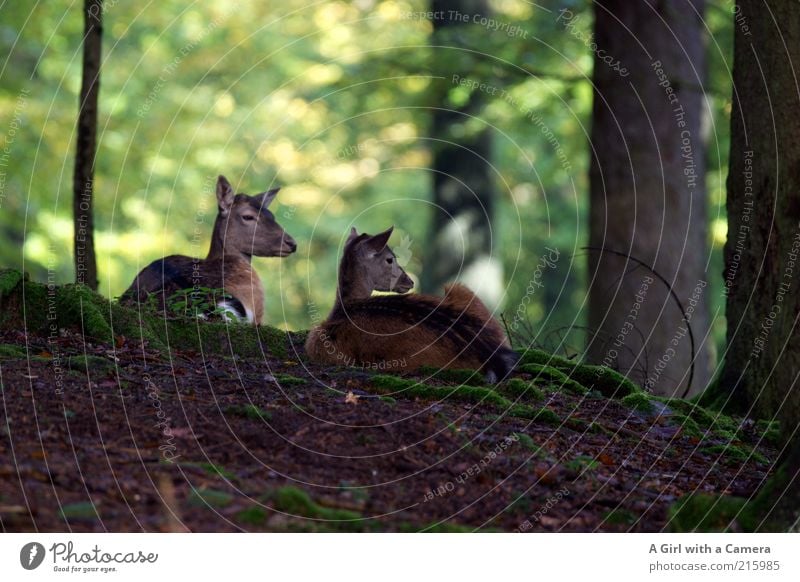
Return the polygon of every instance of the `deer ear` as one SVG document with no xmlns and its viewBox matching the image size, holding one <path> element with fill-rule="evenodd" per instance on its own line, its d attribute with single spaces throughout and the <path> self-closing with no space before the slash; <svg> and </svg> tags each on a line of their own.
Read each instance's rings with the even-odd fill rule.
<svg viewBox="0 0 800 582">
<path fill-rule="evenodd" d="M 351 227 L 351 229 L 346 242 L 345 244 L 348 244 L 357 238 L 359 235 L 355 227 Z"/>
<path fill-rule="evenodd" d="M 216 188 L 216 196 L 218 201 L 218 205 L 220 213 L 225 216 L 229 213 L 234 201 L 234 197 L 235 197 L 232 186 L 224 176 L 220 175 L 218 178 Z"/>
<path fill-rule="evenodd" d="M 371 252 L 376 253 L 381 252 L 386 246 L 393 231 L 393 226 L 387 230 L 371 237 L 364 241 L 364 243 Z"/>
<path fill-rule="evenodd" d="M 267 209 L 271 203 L 272 203 L 280 189 L 280 186 L 270 190 L 254 196 L 255 200 L 259 200 L 259 205 L 262 210 Z"/>
</svg>

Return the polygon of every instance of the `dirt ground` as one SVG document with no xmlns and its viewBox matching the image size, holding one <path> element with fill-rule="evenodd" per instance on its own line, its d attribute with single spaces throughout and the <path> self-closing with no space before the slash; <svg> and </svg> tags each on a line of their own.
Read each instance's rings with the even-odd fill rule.
<svg viewBox="0 0 800 582">
<path fill-rule="evenodd" d="M 732 442 L 711 431 L 698 437 L 697 427 L 663 404 L 644 412 L 592 392 L 582 395 L 540 383 L 537 405 L 552 412 L 532 420 L 445 380 L 418 379 L 441 388 L 442 398 L 407 390 L 387 391 L 385 378 L 359 369 L 317 367 L 303 363 L 301 350 L 287 356 L 240 359 L 180 349 L 156 350 L 120 336 L 115 345 L 87 344 L 79 334 L 63 331 L 54 343 L 13 330 L 0 333 L 0 378 L 2 385 L 0 416 L 0 525 L 3 531 L 544 531 L 661 531 L 670 529 L 669 507 L 684 494 L 701 491 L 748 497 L 762 484 L 775 460 L 775 450 L 761 439 L 753 423 L 742 422 Z M 530 401 L 505 395 L 515 404 Z"/>
</svg>

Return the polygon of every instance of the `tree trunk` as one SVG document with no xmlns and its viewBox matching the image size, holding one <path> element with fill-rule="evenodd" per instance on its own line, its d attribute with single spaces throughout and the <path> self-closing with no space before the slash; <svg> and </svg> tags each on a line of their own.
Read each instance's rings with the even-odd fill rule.
<svg viewBox="0 0 800 582">
<path fill-rule="evenodd" d="M 83 64 L 77 132 L 77 141 L 73 189 L 74 247 L 74 257 L 76 281 L 96 290 L 98 285 L 94 243 L 93 202 L 94 168 L 96 149 L 97 115 L 102 34 L 102 0 L 84 0 L 84 12 L 85 32 L 83 42 Z"/>
<path fill-rule="evenodd" d="M 476 56 L 459 50 L 471 48 L 466 36 L 458 34 L 459 29 L 479 26 L 472 22 L 474 15 L 488 15 L 487 0 L 432 0 L 434 44 L 450 48 L 435 48 L 433 69 L 444 78 L 434 97 L 431 132 L 433 155 L 433 219 L 427 246 L 426 266 L 421 283 L 423 292 L 440 292 L 444 284 L 457 279 L 468 285 L 492 308 L 497 307 L 503 292 L 500 261 L 496 258 L 497 238 L 492 236 L 492 220 L 494 213 L 492 174 L 489 160 L 491 153 L 491 135 L 487 126 L 479 120 L 485 101 L 485 94 L 475 89 L 464 105 L 457 108 L 448 106 L 447 95 L 454 86 L 452 81 L 454 73 L 467 78 L 474 70 L 461 70 L 456 63 L 474 62 Z"/>
<path fill-rule="evenodd" d="M 800 139 L 800 80 L 795 69 L 800 60 L 800 3 L 778 1 L 767 6 L 759 0 L 738 0 L 735 16 L 734 85 L 731 125 L 730 170 L 727 185 L 728 240 L 725 248 L 727 304 L 727 348 L 719 389 L 728 391 L 737 408 L 768 418 L 779 417 L 786 445 L 783 466 L 758 505 L 769 529 L 788 529 L 800 519 L 800 406 L 800 334 L 797 327 L 800 316 Z"/>
<path fill-rule="evenodd" d="M 692 395 L 704 389 L 710 377 L 709 351 L 705 343 L 708 330 L 706 220 L 704 146 L 700 128 L 705 106 L 702 88 L 706 74 L 702 19 L 704 0 L 666 0 L 658 3 L 623 0 L 602 0 L 595 3 L 594 106 L 591 132 L 590 203 L 590 247 L 601 247 L 637 258 L 666 278 L 683 307 L 679 308 L 665 286 L 650 270 L 617 255 L 589 250 L 589 328 L 595 331 L 588 343 L 589 360 L 616 367 L 651 392 L 664 395 Z M 690 384 L 692 349 L 689 326 L 695 338 L 695 366 Z"/>
</svg>

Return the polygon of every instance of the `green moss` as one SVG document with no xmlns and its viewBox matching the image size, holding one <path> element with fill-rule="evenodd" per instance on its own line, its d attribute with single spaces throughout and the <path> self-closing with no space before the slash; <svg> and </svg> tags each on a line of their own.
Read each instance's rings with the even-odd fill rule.
<svg viewBox="0 0 800 582">
<path fill-rule="evenodd" d="M 759 491 L 755 499 L 748 503 L 743 516 L 739 520 L 744 531 L 796 532 L 800 514 L 796 484 L 798 460 L 798 455 L 789 452 L 788 457 L 775 471 L 775 472 Z M 800 444 L 796 441 L 789 445 L 796 446 Z"/>
<path fill-rule="evenodd" d="M 580 473 L 592 471 L 599 466 L 599 462 L 590 456 L 580 455 L 563 464 L 568 469 Z"/>
<path fill-rule="evenodd" d="M 222 508 L 226 507 L 232 503 L 234 498 L 231 494 L 225 492 L 212 489 L 197 489 L 193 488 L 188 499 L 188 503 L 195 507 L 203 507 Z"/>
<path fill-rule="evenodd" d="M 231 480 L 236 479 L 236 475 L 212 463 L 208 462 L 196 463 L 190 462 L 179 463 L 185 467 L 196 467 L 201 469 L 212 476 L 219 476 Z"/>
<path fill-rule="evenodd" d="M 79 322 L 82 333 L 87 336 L 113 344 L 114 338 L 110 324 L 110 314 L 111 308 L 109 302 L 84 285 L 73 284 L 60 287 L 56 287 L 55 300 L 55 308 L 59 321 Z"/>
<path fill-rule="evenodd" d="M 521 354 L 521 364 L 533 364 L 564 369 L 573 369 L 577 363 L 572 360 L 536 349 L 529 349 Z"/>
<path fill-rule="evenodd" d="M 100 356 L 88 355 L 76 355 L 66 358 L 66 367 L 75 371 L 85 373 L 88 371 L 93 376 L 100 372 L 105 372 L 109 370 L 113 370 L 115 366 L 114 362 Z"/>
<path fill-rule="evenodd" d="M 277 383 L 281 386 L 304 385 L 308 383 L 306 379 L 297 377 L 287 374 L 275 374 L 274 377 Z"/>
<path fill-rule="evenodd" d="M 505 383 L 500 389 L 507 392 L 515 397 L 519 398 L 523 397 L 535 401 L 545 400 L 545 395 L 543 391 L 535 386 L 533 382 L 528 382 L 518 378 L 512 378 Z"/>
<path fill-rule="evenodd" d="M 613 438 L 616 434 L 613 430 L 609 429 L 602 425 L 594 421 L 589 424 L 588 428 L 588 432 L 599 434 L 603 434 Z"/>
<path fill-rule="evenodd" d="M 580 419 L 573 418 L 569 418 L 564 421 L 564 425 L 574 431 L 578 432 L 585 433 L 589 432 L 590 428 L 590 422 Z"/>
<path fill-rule="evenodd" d="M 24 359 L 27 355 L 25 349 L 22 348 L 13 344 L 0 344 L 0 358 L 5 359 Z"/>
<path fill-rule="evenodd" d="M 598 391 L 607 397 L 620 399 L 626 396 L 641 391 L 636 385 L 623 375 L 607 367 L 591 365 L 578 365 L 573 368 L 569 375 L 572 380 L 576 381 L 586 388 Z"/>
<path fill-rule="evenodd" d="M 541 366 L 548 368 L 554 368 L 564 373 L 566 377 L 580 385 L 585 389 L 597 391 L 607 397 L 623 398 L 640 390 L 636 385 L 623 375 L 607 367 L 583 364 L 538 350 L 531 349 L 525 352 L 521 359 L 522 365 L 520 369 L 525 372 L 526 366 L 532 366 L 528 368 L 532 372 L 538 369 L 533 366 Z"/>
<path fill-rule="evenodd" d="M 617 525 L 634 525 L 639 518 L 635 513 L 627 509 L 618 507 L 605 513 L 603 519 L 606 523 Z"/>
<path fill-rule="evenodd" d="M 120 336 L 147 341 L 153 348 L 164 349 L 168 347 L 244 357 L 261 357 L 265 353 L 281 358 L 287 355 L 287 333 L 268 326 L 257 327 L 241 324 L 211 323 L 195 319 L 179 318 L 165 318 L 164 314 L 111 302 L 82 285 L 48 286 L 26 280 L 19 271 L 0 271 L 0 325 L 7 329 L 24 327 L 31 333 L 48 336 L 54 324 L 61 328 L 73 329 L 92 339 L 111 344 Z"/>
<path fill-rule="evenodd" d="M 468 402 L 486 404 L 505 409 L 511 407 L 511 402 L 491 389 L 464 385 L 453 387 L 434 387 L 408 379 L 387 375 L 377 375 L 372 377 L 372 382 L 374 386 L 382 390 L 390 391 L 404 397 L 414 398 L 444 400 L 449 399 Z"/>
<path fill-rule="evenodd" d="M 543 447 L 539 445 L 528 435 L 524 433 L 514 433 L 512 436 L 519 442 L 522 447 L 531 452 L 536 456 L 543 457 L 547 456 L 547 450 Z"/>
<path fill-rule="evenodd" d="M 390 405 L 394 405 L 398 402 L 393 398 L 389 396 L 380 396 L 379 399 L 380 401 Z"/>
<path fill-rule="evenodd" d="M 476 386 L 482 386 L 484 382 L 483 374 L 480 371 L 467 369 L 440 369 L 428 366 L 424 366 L 420 368 L 419 372 L 428 376 L 431 380 L 435 380 L 458 384 L 466 384 Z"/>
<path fill-rule="evenodd" d="M 764 455 L 753 449 L 745 445 L 740 444 L 736 445 L 732 444 L 720 444 L 703 447 L 699 452 L 713 456 L 723 456 L 729 460 L 742 463 L 751 460 L 759 463 L 766 464 L 770 463 Z"/>
<path fill-rule="evenodd" d="M 533 374 L 533 382 L 545 382 L 554 384 L 564 389 L 569 392 L 579 395 L 583 395 L 587 393 L 588 389 L 577 382 L 571 379 L 563 372 L 555 368 L 538 364 L 524 364 L 518 369 L 526 373 Z"/>
<path fill-rule="evenodd" d="M 676 414 L 671 417 L 672 422 L 677 425 L 680 426 L 684 434 L 690 437 L 701 439 L 706 436 L 706 431 L 700 428 L 698 424 L 692 419 L 684 415 Z"/>
<path fill-rule="evenodd" d="M 560 421 L 552 411 L 544 408 L 535 408 L 522 404 L 514 404 L 509 400 L 490 388 L 461 385 L 454 387 L 435 387 L 420 383 L 414 380 L 388 375 L 376 375 L 371 378 L 372 383 L 379 391 L 390 392 L 399 397 L 441 400 L 449 400 L 460 401 L 489 406 L 505 415 L 528 419 L 547 424 L 560 424 Z"/>
<path fill-rule="evenodd" d="M 727 440 L 732 440 L 736 439 L 739 428 L 739 423 L 730 417 L 722 413 L 711 411 L 693 402 L 676 398 L 671 398 L 667 399 L 661 399 L 668 407 L 681 413 L 686 417 L 691 418 L 704 433 L 707 430 L 712 432 L 716 435 Z"/>
<path fill-rule="evenodd" d="M 759 420 L 756 424 L 756 430 L 764 441 L 777 447 L 780 443 L 780 423 L 775 420 L 770 421 L 768 420 Z"/>
<path fill-rule="evenodd" d="M 626 406 L 632 409 L 649 414 L 653 413 L 654 407 L 649 396 L 643 392 L 638 391 L 624 397 L 621 402 Z"/>
<path fill-rule="evenodd" d="M 718 496 L 701 493 L 693 493 L 680 499 L 669 509 L 669 528 L 675 532 L 687 532 L 696 531 L 708 533 L 728 531 L 735 520 L 744 517 L 742 513 L 745 503 L 744 499 L 726 496 Z"/>
<path fill-rule="evenodd" d="M 27 279 L 27 274 L 23 275 L 23 273 L 19 271 L 10 269 L 0 269 L 0 299 L 11 294 L 22 281 Z"/>
<path fill-rule="evenodd" d="M 99 517 L 95 506 L 92 502 L 88 501 L 86 502 L 82 502 L 67 504 L 62 506 L 59 512 L 62 518 L 69 519 L 98 519 Z"/>
<path fill-rule="evenodd" d="M 229 415 L 238 416 L 254 420 L 269 420 L 271 416 L 270 412 L 264 410 L 253 404 L 248 404 L 246 405 L 236 405 L 230 406 L 225 409 L 225 413 Z"/>
<path fill-rule="evenodd" d="M 357 520 L 361 518 L 361 514 L 348 510 L 327 508 L 315 503 L 305 491 L 292 486 L 284 486 L 275 491 L 272 497 L 275 509 L 294 516 L 333 521 L 340 521 Z"/>
<path fill-rule="evenodd" d="M 239 521 L 246 524 L 257 526 L 264 525 L 267 519 L 267 513 L 263 507 L 259 506 L 253 506 L 235 513 L 235 518 Z"/>
</svg>

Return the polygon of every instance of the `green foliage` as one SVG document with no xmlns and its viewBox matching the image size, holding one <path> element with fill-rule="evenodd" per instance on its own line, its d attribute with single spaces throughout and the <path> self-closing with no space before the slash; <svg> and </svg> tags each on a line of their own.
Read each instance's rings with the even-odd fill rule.
<svg viewBox="0 0 800 582">
<path fill-rule="evenodd" d="M 166 1 L 143 13 L 135 3 L 113 2 L 104 12 L 104 46 L 95 191 L 97 249 L 102 294 L 118 297 L 143 265 L 168 254 L 205 255 L 216 210 L 212 179 L 225 172 L 239 190 L 254 193 L 277 183 L 284 187 L 273 208 L 279 222 L 299 241 L 300 252 L 286 259 L 253 259 L 266 284 L 266 321 L 285 329 L 306 329 L 331 307 L 338 255 L 345 232 L 354 220 L 361 230 L 376 231 L 396 222 L 396 242 L 407 236 L 412 254 L 407 269 L 416 279 L 427 264 L 424 244 L 429 228 L 427 201 L 430 194 L 430 106 L 458 107 L 479 89 L 453 82 L 453 74 L 491 86 L 478 119 L 455 123 L 454 133 L 468 134 L 489 123 L 494 129 L 493 165 L 498 171 L 493 248 L 507 275 L 505 313 L 552 328 L 584 324 L 585 267 L 582 259 L 546 272 L 546 285 L 559 293 L 528 293 L 529 279 L 545 245 L 567 252 L 580 246 L 588 215 L 586 130 L 592 110 L 591 50 L 556 19 L 558 12 L 519 0 L 492 4 L 493 19 L 522 27 L 526 37 L 511 37 L 473 23 L 443 32 L 442 43 L 431 43 L 432 22 L 403 15 L 430 9 L 426 0 L 310 3 L 294 0 L 270 0 L 239 5 Z M 3 169 L 0 265 L 24 268 L 37 280 L 72 281 L 71 171 L 80 76 L 79 61 L 73 58 L 82 34 L 81 10 L 72 4 L 55 7 L 7 1 L 0 6 L 0 44 L 9 56 L 0 81 L 0 106 L 7 121 L 0 130 L 0 148 L 11 153 Z M 729 147 L 730 73 L 733 21 L 728 7 L 709 4 L 705 21 L 710 29 L 708 101 L 712 135 L 707 159 L 711 254 L 710 273 L 721 273 L 725 228 L 725 180 Z M 589 37 L 592 20 L 589 2 L 570 2 L 577 30 Z M 711 314 L 721 308 L 720 278 L 710 281 Z M 724 319 L 712 323 L 717 344 L 724 339 Z M 448 43 L 469 46 L 469 51 L 447 49 Z"/>
</svg>

